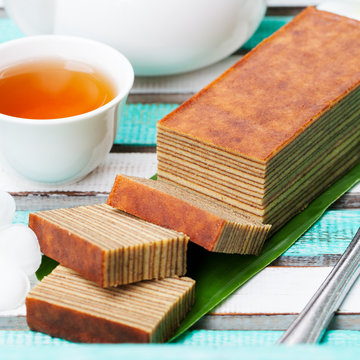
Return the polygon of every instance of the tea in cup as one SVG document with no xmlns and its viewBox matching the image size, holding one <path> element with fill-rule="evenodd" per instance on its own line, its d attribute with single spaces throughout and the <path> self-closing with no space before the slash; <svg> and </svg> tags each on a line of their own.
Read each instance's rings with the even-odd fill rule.
<svg viewBox="0 0 360 360">
<path fill-rule="evenodd" d="M 68 117 L 82 114 L 96 109 L 111 101 L 115 96 L 115 90 L 111 81 L 98 70 L 82 62 L 58 58 L 50 58 L 46 59 L 33 59 L 29 61 L 23 62 L 0 69 L 0 113 L 11 116 L 32 119 L 44 119 L 44 120 Z"/>
<path fill-rule="evenodd" d="M 0 44 L 0 150 L 3 159 L 19 173 L 31 180 L 46 183 L 61 183 L 75 181 L 83 177 L 97 167 L 111 149 L 116 135 L 117 117 L 123 107 L 134 80 L 134 74 L 131 64 L 121 53 L 105 44 L 91 40 L 75 37 L 49 35 L 29 37 Z"/>
</svg>

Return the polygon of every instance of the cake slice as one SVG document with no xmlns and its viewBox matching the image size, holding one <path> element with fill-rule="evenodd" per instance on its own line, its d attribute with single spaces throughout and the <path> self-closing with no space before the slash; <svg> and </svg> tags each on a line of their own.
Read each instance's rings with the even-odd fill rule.
<svg viewBox="0 0 360 360">
<path fill-rule="evenodd" d="M 73 271 L 62 266 L 58 266 L 51 274 L 43 279 L 28 295 L 26 300 L 27 320 L 30 329 L 75 342 L 104 343 L 130 342 L 135 343 L 163 342 L 169 339 L 182 320 L 190 309 L 194 300 L 194 289 L 195 281 L 187 277 L 181 278 L 176 277 L 150 281 L 145 281 L 134 284 L 107 289 L 102 288 Z"/>
<path fill-rule="evenodd" d="M 184 275 L 186 271 L 186 254 L 188 239 L 186 235 L 152 224 L 113 208 L 104 204 L 65 209 L 60 209 L 30 213 L 29 226 L 36 234 L 39 240 L 41 251 L 61 264 L 75 270 L 86 278 L 104 287 L 130 283 L 142 280 L 155 279 L 169 277 L 176 275 Z"/>
<path fill-rule="evenodd" d="M 210 251 L 227 253 L 250 254 L 258 254 L 269 231 L 270 227 L 234 211 L 230 206 L 217 205 L 205 198 L 195 193 L 161 181 L 117 175 L 112 190 L 107 200 L 107 204 L 155 224 L 186 233 L 191 241 Z"/>
</svg>

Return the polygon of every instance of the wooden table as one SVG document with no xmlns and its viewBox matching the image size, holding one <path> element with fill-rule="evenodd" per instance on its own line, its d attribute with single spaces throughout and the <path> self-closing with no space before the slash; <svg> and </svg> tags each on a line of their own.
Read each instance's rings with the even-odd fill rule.
<svg viewBox="0 0 360 360">
<path fill-rule="evenodd" d="M 223 350 L 246 345 L 272 345 L 294 319 L 319 286 L 341 255 L 360 225 L 360 184 L 338 200 L 325 215 L 284 254 L 200 321 L 177 342 L 182 345 L 180 353 L 183 357 L 203 351 L 209 358 L 215 354 L 210 349 L 221 346 Z M 156 173 L 156 146 L 145 146 L 115 145 L 102 165 L 84 180 L 76 184 L 51 188 L 29 183 L 9 172 L 0 164 L 0 189 L 11 192 L 16 198 L 17 208 L 16 221 L 26 223 L 28 212 L 61 207 L 66 207 L 104 202 L 117 173 L 148 177 Z M 206 69 L 184 75 L 160 78 L 137 78 L 128 100 L 128 104 L 147 103 L 152 110 L 161 104 L 179 104 L 194 93 L 238 59 L 242 55 L 242 51 L 220 63 Z M 360 345 L 360 282 L 358 282 L 342 305 L 324 338 L 324 343 L 332 345 Z M 18 341 L 24 342 L 23 331 L 28 331 L 25 319 L 25 307 L 16 311 L 0 314 L 0 345 L 7 346 Z M 277 15 L 297 13 L 300 8 L 270 8 L 268 13 Z M 38 342 L 42 345 L 55 342 L 44 337 Z M 132 354 L 140 354 L 137 348 L 126 349 Z M 30 346 L 34 341 L 34 334 L 28 333 Z M 186 345 L 193 345 L 193 352 L 188 352 Z"/>
</svg>

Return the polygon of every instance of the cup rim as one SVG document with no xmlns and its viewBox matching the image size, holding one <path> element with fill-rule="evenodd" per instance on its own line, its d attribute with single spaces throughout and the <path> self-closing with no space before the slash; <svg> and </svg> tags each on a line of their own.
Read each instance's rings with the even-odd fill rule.
<svg viewBox="0 0 360 360">
<path fill-rule="evenodd" d="M 34 40 L 44 40 L 49 39 L 61 41 L 76 41 L 91 44 L 91 46 L 102 47 L 111 51 L 121 58 L 126 67 L 129 72 L 129 80 L 123 83 L 122 87 L 116 96 L 109 102 L 95 109 L 88 112 L 72 116 L 52 119 L 53 118 L 40 119 L 22 118 L 4 114 L 0 112 L 0 120 L 15 122 L 19 124 L 30 124 L 36 126 L 47 126 L 56 125 L 80 121 L 97 115 L 107 110 L 115 105 L 128 95 L 133 85 L 135 76 L 133 68 L 130 62 L 121 52 L 107 44 L 94 40 L 78 36 L 57 35 L 52 34 L 48 35 L 41 35 L 29 36 L 8 41 L 4 43 L 0 44 L 0 50 L 18 43 L 28 42 Z"/>
</svg>

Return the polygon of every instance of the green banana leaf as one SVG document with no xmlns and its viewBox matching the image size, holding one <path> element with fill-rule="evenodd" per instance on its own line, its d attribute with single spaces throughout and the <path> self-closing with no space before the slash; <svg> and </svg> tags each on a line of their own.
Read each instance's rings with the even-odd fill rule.
<svg viewBox="0 0 360 360">
<path fill-rule="evenodd" d="M 214 253 L 209 252 L 190 242 L 188 254 L 188 271 L 187 275 L 196 280 L 196 292 L 194 305 L 171 340 L 173 340 L 189 328 L 197 321 L 252 277 L 263 269 L 283 253 L 323 215 L 327 208 L 360 180 L 360 163 L 323 193 L 304 210 L 290 221 L 280 230 L 270 238 L 266 242 L 261 254 L 257 256 L 234 255 Z M 44 256 L 43 261 L 37 273 L 39 279 L 50 273 L 58 263 Z"/>
</svg>

